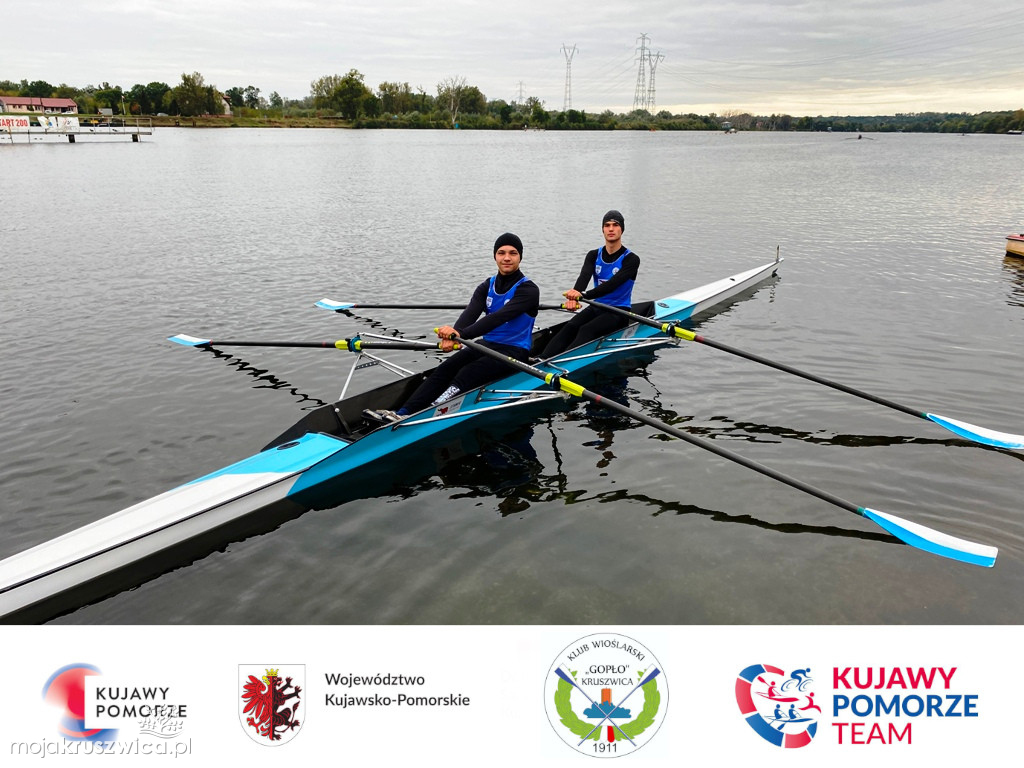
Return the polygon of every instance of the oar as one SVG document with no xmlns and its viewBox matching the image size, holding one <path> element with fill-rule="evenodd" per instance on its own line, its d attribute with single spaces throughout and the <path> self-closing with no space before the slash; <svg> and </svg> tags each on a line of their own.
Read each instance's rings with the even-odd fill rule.
<svg viewBox="0 0 1024 768">
<path fill-rule="evenodd" d="M 728 450 L 614 401 L 605 398 L 555 373 L 547 373 L 533 366 L 502 354 L 477 342 L 459 337 L 458 342 L 480 353 L 502 361 L 512 367 L 541 379 L 554 388 L 601 405 L 739 464 L 822 500 L 870 520 L 900 540 L 921 550 L 963 562 L 989 567 L 993 566 L 997 555 L 997 548 L 963 540 L 928 528 L 920 524 L 904 520 L 894 515 L 857 505 Z"/>
<path fill-rule="evenodd" d="M 664 323 L 618 308 L 581 298 L 581 302 L 628 317 L 634 321 L 656 328 L 669 335 L 703 344 L 720 350 L 803 378 L 904 413 L 935 423 L 959 436 L 984 445 L 1009 449 L 1024 449 L 1024 435 L 1001 432 L 939 415 L 919 410 L 789 366 L 702 336 L 672 323 Z"/>
<path fill-rule="evenodd" d="M 420 310 L 462 310 L 466 309 L 466 304 L 381 304 L 359 303 L 333 300 L 328 298 L 323 298 L 315 303 L 316 307 L 338 312 L 343 312 L 355 309 L 397 309 Z M 544 310 L 564 310 L 563 305 L 549 305 L 541 304 L 537 309 Z"/>
<path fill-rule="evenodd" d="M 585 697 L 590 701 L 591 705 L 600 711 L 602 711 L 595 700 L 588 694 L 567 674 L 560 667 L 556 667 L 555 671 L 558 676 L 580 692 Z M 632 744 L 636 746 L 632 739 L 620 729 L 617 723 L 612 720 L 612 724 L 619 732 L 625 738 Z M 601 724 L 600 723 L 588 734 L 588 738 Z M 605 719 L 609 719 L 607 715 L 601 722 L 603 723 Z M 580 744 L 584 741 L 587 737 L 584 737 Z"/>
<path fill-rule="evenodd" d="M 262 347 L 325 348 L 358 352 L 366 349 L 391 350 L 418 350 L 441 349 L 440 342 L 421 342 L 405 340 L 393 342 L 378 342 L 364 341 L 357 338 L 318 342 L 284 341 L 209 340 L 180 334 L 168 338 L 168 340 L 185 346 L 202 347 L 237 346 Z M 456 343 L 455 348 L 460 348 Z"/>
<path fill-rule="evenodd" d="M 635 691 L 648 683 L 660 674 L 660 668 L 656 668 L 639 683 L 622 699 L 613 707 L 612 712 L 617 711 Z M 581 739 L 577 746 L 581 745 L 585 741 L 602 725 L 605 720 L 610 719 L 610 714 L 605 714 L 605 717 L 600 721 L 595 726 L 588 734 Z"/>
</svg>

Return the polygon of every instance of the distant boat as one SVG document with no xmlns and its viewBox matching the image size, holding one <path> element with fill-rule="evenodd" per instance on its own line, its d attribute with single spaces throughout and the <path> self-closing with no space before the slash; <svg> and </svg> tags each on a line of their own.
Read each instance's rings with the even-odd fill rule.
<svg viewBox="0 0 1024 768">
<path fill-rule="evenodd" d="M 1020 234 L 1011 234 L 1006 236 L 1006 253 L 1017 256 L 1024 257 L 1024 233 Z"/>
</svg>

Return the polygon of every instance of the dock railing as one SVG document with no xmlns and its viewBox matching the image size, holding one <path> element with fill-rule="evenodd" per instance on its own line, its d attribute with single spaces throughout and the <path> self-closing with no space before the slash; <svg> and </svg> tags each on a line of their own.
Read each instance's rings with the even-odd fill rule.
<svg viewBox="0 0 1024 768">
<path fill-rule="evenodd" d="M 0 144 L 51 143 L 55 141 L 75 142 L 77 138 L 88 140 L 140 142 L 142 136 L 153 135 L 153 126 L 151 117 L 91 115 L 67 113 L 61 114 L 45 114 L 29 113 L 11 114 L 0 114 Z"/>
</svg>

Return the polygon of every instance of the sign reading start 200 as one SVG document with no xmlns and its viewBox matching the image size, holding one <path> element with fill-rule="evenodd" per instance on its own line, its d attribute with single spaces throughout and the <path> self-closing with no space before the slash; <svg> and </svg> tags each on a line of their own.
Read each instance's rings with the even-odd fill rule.
<svg viewBox="0 0 1024 768">
<path fill-rule="evenodd" d="M 0 116 L 0 130 L 11 131 L 27 131 L 30 126 L 30 118 L 26 116 Z"/>
</svg>

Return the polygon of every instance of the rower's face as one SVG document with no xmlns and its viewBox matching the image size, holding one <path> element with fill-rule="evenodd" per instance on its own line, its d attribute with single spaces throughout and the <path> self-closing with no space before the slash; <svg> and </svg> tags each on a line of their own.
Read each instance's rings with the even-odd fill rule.
<svg viewBox="0 0 1024 768">
<path fill-rule="evenodd" d="M 519 267 L 521 256 L 515 246 L 507 245 L 499 248 L 494 256 L 497 266 L 499 274 L 506 275 L 515 272 Z"/>
<path fill-rule="evenodd" d="M 621 238 L 622 232 L 622 228 L 620 224 L 613 221 L 609 221 L 603 225 L 603 231 L 605 239 L 608 243 L 613 243 L 618 242 Z"/>
</svg>

